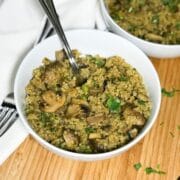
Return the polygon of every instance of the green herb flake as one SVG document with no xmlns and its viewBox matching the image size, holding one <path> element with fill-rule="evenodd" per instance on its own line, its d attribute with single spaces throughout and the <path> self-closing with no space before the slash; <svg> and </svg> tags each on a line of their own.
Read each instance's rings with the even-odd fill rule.
<svg viewBox="0 0 180 180">
<path fill-rule="evenodd" d="M 82 90 L 85 95 L 87 95 L 89 91 L 89 87 L 85 84 L 82 85 Z"/>
<path fill-rule="evenodd" d="M 44 123 L 46 123 L 50 121 L 50 119 L 47 113 L 42 112 L 40 115 L 40 121 Z"/>
<path fill-rule="evenodd" d="M 174 134 L 171 132 L 169 132 L 172 137 L 174 138 Z"/>
<path fill-rule="evenodd" d="M 141 105 L 145 105 L 145 101 L 141 100 L 138 100 L 138 103 Z"/>
<path fill-rule="evenodd" d="M 162 2 L 164 5 L 168 5 L 169 4 L 171 0 L 162 0 Z"/>
<path fill-rule="evenodd" d="M 87 102 L 88 96 L 88 95 L 83 94 L 82 96 L 81 94 L 81 99 L 86 100 Z"/>
<path fill-rule="evenodd" d="M 127 76 L 123 75 L 121 75 L 119 79 L 121 81 L 128 81 L 129 79 Z"/>
<path fill-rule="evenodd" d="M 101 59 L 96 58 L 98 59 L 95 60 L 95 65 L 96 63 L 97 67 L 99 67 L 99 68 L 104 66 L 105 65 L 105 61 Z"/>
<path fill-rule="evenodd" d="M 152 16 L 151 22 L 154 24 L 159 24 L 159 16 L 157 15 L 153 15 L 155 16 Z"/>
<path fill-rule="evenodd" d="M 173 89 L 173 91 L 168 91 L 164 88 L 163 87 L 161 91 L 162 95 L 169 97 L 173 97 L 175 93 Z"/>
<path fill-rule="evenodd" d="M 133 7 L 130 7 L 128 10 L 129 14 L 130 13 L 133 11 Z"/>
<path fill-rule="evenodd" d="M 119 98 L 117 97 L 112 97 L 112 96 L 107 100 L 106 104 L 110 111 L 113 112 L 119 112 L 121 107 L 121 102 Z"/>
<path fill-rule="evenodd" d="M 136 26 L 131 24 L 128 26 L 128 31 L 130 32 L 134 32 L 136 28 Z"/>
<path fill-rule="evenodd" d="M 178 2 L 179 4 L 178 0 L 162 0 L 162 3 L 169 8 L 170 11 L 175 12 L 178 10 Z"/>
<path fill-rule="evenodd" d="M 85 131 L 87 134 L 95 132 L 95 129 L 91 127 L 87 127 L 86 126 Z"/>
<path fill-rule="evenodd" d="M 149 167 L 145 168 L 146 175 L 147 174 L 153 174 L 151 173 L 160 174 L 158 175 L 167 174 L 163 171 L 159 170 L 157 170 L 151 167 Z"/>
<path fill-rule="evenodd" d="M 118 22 L 124 19 L 125 18 L 116 12 L 112 12 L 111 15 L 112 18 L 117 22 Z"/>
<path fill-rule="evenodd" d="M 82 145 L 84 144 L 80 145 L 79 150 L 79 152 L 88 153 L 92 153 L 92 151 L 89 145 Z"/>
<path fill-rule="evenodd" d="M 176 29 L 179 30 L 180 30 L 180 22 L 177 22 L 176 25 Z"/>
<path fill-rule="evenodd" d="M 172 97 L 176 94 L 174 93 L 180 92 L 180 90 L 174 89 L 173 87 L 173 90 L 169 91 L 167 91 L 164 87 L 163 89 L 162 87 L 161 92 L 163 96 Z"/>
<path fill-rule="evenodd" d="M 142 166 L 140 162 L 135 164 L 134 165 L 133 167 L 138 171 Z"/>
</svg>

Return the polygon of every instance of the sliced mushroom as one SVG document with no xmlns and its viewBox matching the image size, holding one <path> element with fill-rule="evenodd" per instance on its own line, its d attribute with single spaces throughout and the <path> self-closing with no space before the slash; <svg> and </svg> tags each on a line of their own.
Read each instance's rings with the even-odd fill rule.
<svg viewBox="0 0 180 180">
<path fill-rule="evenodd" d="M 42 61 L 44 65 L 49 65 L 51 63 L 50 58 L 49 60 L 46 56 Z"/>
<path fill-rule="evenodd" d="M 85 105 L 86 104 L 81 104 L 80 106 L 82 111 L 87 115 L 85 116 L 88 116 L 90 112 L 90 110 L 89 106 Z"/>
<path fill-rule="evenodd" d="M 75 104 L 71 105 L 69 105 L 67 109 L 66 116 L 69 117 L 75 117 L 81 114 L 82 113 L 81 110 L 80 106 Z"/>
<path fill-rule="evenodd" d="M 87 82 L 87 78 L 82 76 L 77 76 L 76 79 L 76 86 L 81 86 Z"/>
<path fill-rule="evenodd" d="M 53 91 L 47 91 L 43 93 L 42 97 L 45 102 L 47 105 L 44 106 L 43 110 L 46 112 L 54 112 L 65 104 L 66 99 L 65 95 L 60 96 L 55 94 Z"/>
<path fill-rule="evenodd" d="M 78 139 L 74 134 L 74 133 L 66 131 L 64 131 L 63 135 L 64 141 L 65 139 L 66 145 L 70 148 L 72 148 L 77 145 L 75 144 L 78 144 Z"/>
<path fill-rule="evenodd" d="M 108 83 L 108 81 L 106 80 L 104 80 L 103 85 L 103 92 L 104 92 Z"/>
<path fill-rule="evenodd" d="M 98 93 L 102 93 L 103 92 L 103 88 L 93 88 L 89 90 L 89 94 L 92 95 L 97 95 Z"/>
<path fill-rule="evenodd" d="M 55 52 L 55 56 L 57 61 L 61 61 L 66 58 L 65 54 L 63 50 L 59 51 L 57 51 Z"/>
<path fill-rule="evenodd" d="M 151 33 L 149 33 L 146 35 L 146 39 L 147 38 L 153 41 L 158 42 L 162 42 L 163 38 L 162 36 Z"/>
<path fill-rule="evenodd" d="M 136 125 L 141 126 L 143 126 L 145 123 L 145 119 L 143 115 L 138 112 L 135 113 L 135 114 L 137 121 L 136 120 Z"/>
<path fill-rule="evenodd" d="M 80 68 L 87 68 L 89 65 L 81 63 L 79 65 Z"/>
<path fill-rule="evenodd" d="M 105 118 L 103 113 L 100 113 L 95 116 L 91 116 L 87 118 L 87 122 L 90 124 L 93 124 L 98 123 L 104 120 Z"/>
<path fill-rule="evenodd" d="M 124 111 L 123 115 L 127 122 L 132 126 L 132 125 L 143 126 L 145 124 L 145 120 L 144 116 L 140 113 L 136 111 L 129 107 L 127 107 Z"/>
<path fill-rule="evenodd" d="M 78 117 L 76 116 L 87 117 L 89 115 L 90 111 L 90 109 L 87 102 L 81 99 L 77 99 L 73 98 L 70 105 L 68 106 L 67 111 L 66 113 L 67 117 Z"/>
<path fill-rule="evenodd" d="M 98 143 L 96 139 L 89 139 L 89 144 L 92 149 L 97 152 L 102 152 L 106 151 L 106 148 L 103 146 L 105 145 L 103 145 L 99 143 Z"/>
<path fill-rule="evenodd" d="M 131 139 L 132 137 L 132 139 L 136 137 L 138 133 L 138 129 L 134 128 L 128 131 L 128 135 L 129 135 Z"/>
<path fill-rule="evenodd" d="M 89 106 L 88 105 L 87 101 L 86 101 L 82 99 L 77 99 L 73 98 L 72 100 L 72 104 L 76 104 L 81 105 L 81 104 L 85 105 Z"/>
<path fill-rule="evenodd" d="M 100 139 L 101 137 L 102 136 L 98 133 L 90 133 L 89 135 L 89 139 Z"/>
<path fill-rule="evenodd" d="M 90 112 L 89 107 L 85 105 L 81 105 L 73 104 L 71 105 L 69 105 L 67 109 L 66 116 L 69 117 L 76 117 L 80 116 L 83 117 L 87 117 Z"/>
<path fill-rule="evenodd" d="M 73 88 L 72 90 L 68 92 L 68 96 L 72 97 L 73 98 L 77 96 L 78 94 L 78 92 L 76 88 Z"/>
</svg>

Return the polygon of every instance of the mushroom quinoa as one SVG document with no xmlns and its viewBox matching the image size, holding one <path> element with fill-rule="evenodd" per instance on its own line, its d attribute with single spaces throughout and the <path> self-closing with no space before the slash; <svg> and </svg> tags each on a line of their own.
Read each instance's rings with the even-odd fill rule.
<svg viewBox="0 0 180 180">
<path fill-rule="evenodd" d="M 77 84 L 76 78 L 72 73 L 69 63 L 63 51 L 56 51 L 56 61 L 51 61 L 45 57 L 43 60 L 43 65 L 37 68 L 33 72 L 33 76 L 26 88 L 25 108 L 25 112 L 28 120 L 33 129 L 44 139 L 48 142 L 60 148 L 75 152 L 84 153 L 97 153 L 106 152 L 120 147 L 127 143 L 136 137 L 150 116 L 151 108 L 151 103 L 141 77 L 135 68 L 132 67 L 121 58 L 117 56 L 107 58 L 89 55 L 83 56 L 75 49 L 73 53 L 80 67 L 80 74 L 83 79 L 82 84 Z"/>
<path fill-rule="evenodd" d="M 164 44 L 180 44 L 180 0 L 105 0 L 109 11 L 110 15 L 118 25 L 130 33 L 140 38 L 153 42 Z"/>
</svg>

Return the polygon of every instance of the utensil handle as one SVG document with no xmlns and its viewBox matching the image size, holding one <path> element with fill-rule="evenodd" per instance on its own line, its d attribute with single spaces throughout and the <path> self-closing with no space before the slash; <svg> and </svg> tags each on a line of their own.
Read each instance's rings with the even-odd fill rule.
<svg viewBox="0 0 180 180">
<path fill-rule="evenodd" d="M 59 38 L 63 43 L 64 47 L 64 49 L 68 58 L 70 61 L 71 67 L 72 65 L 73 72 L 77 73 L 79 72 L 79 68 L 74 59 L 71 49 L 64 33 L 64 31 L 60 22 L 59 17 L 57 13 L 54 5 L 53 0 L 39 0 L 39 1 L 47 15 L 49 19 L 53 25 L 56 31 Z"/>
</svg>

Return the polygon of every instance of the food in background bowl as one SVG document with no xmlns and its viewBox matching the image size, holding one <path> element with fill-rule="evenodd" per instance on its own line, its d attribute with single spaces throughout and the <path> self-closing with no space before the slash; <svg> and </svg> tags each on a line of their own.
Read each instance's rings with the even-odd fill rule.
<svg viewBox="0 0 180 180">
<path fill-rule="evenodd" d="M 131 41 L 132 42 L 142 50 L 149 56 L 160 58 L 168 58 L 179 57 L 180 55 L 180 44 L 165 44 L 155 41 L 157 42 L 155 42 L 140 38 L 139 37 L 134 35 L 120 26 L 110 15 L 110 12 L 106 3 L 106 0 L 100 0 L 100 6 L 103 18 L 105 22 L 108 29 L 109 30 Z M 141 23 L 146 24 L 149 22 L 147 21 L 145 21 L 145 17 L 143 16 L 142 15 L 142 20 L 137 23 Z M 139 16 L 136 17 L 136 13 L 132 18 L 131 16 L 131 20 L 134 19 L 134 22 L 137 22 L 137 18 L 139 18 Z M 177 31 L 177 33 L 176 40 L 179 41 L 179 35 L 180 31 Z M 135 2 L 138 4 L 139 1 L 126 1 L 130 3 Z M 107 2 L 117 2 L 117 0 L 110 0 Z M 169 28 L 167 28 L 167 32 L 169 33 L 169 32 L 173 34 L 175 32 L 170 32 Z M 157 20 L 153 18 L 153 19 L 154 24 Z M 140 1 L 146 3 L 150 1 Z M 178 15 L 176 18 L 180 17 L 178 11 Z M 178 28 L 178 23 L 177 21 L 176 27 Z M 142 33 L 141 29 L 138 31 Z M 153 34 L 157 32 L 155 31 L 153 31 Z M 157 1 L 152 1 L 155 2 L 159 2 L 159 0 Z M 128 23 L 129 22 L 127 18 L 127 25 Z M 130 12 L 133 10 L 129 9 Z M 147 13 L 144 14 L 148 14 L 148 11 Z M 168 6 L 165 7 L 168 8 Z M 128 16 L 130 14 L 129 12 Z M 173 20 L 172 20 L 173 22 L 175 21 Z M 123 2 L 125 1 L 120 1 Z M 160 13 L 161 14 L 164 12 Z M 161 27 L 164 28 L 166 27 Z M 167 33 L 162 33 L 165 34 Z"/>
<path fill-rule="evenodd" d="M 148 41 L 164 44 L 180 44 L 180 4 L 179 0 L 150 0 L 152 1 L 144 0 L 133 0 L 129 1 L 125 0 L 105 0 L 109 11 L 110 15 L 117 24 L 124 29 L 130 33 L 138 37 Z"/>
<path fill-rule="evenodd" d="M 43 65 L 37 68 L 33 72 L 33 76 L 26 88 L 25 109 L 27 118 L 33 129 L 44 139 L 50 143 L 60 148 L 79 153 L 100 153 L 110 151 L 126 144 L 137 136 L 148 119 L 151 112 L 151 102 L 141 77 L 137 70 L 127 63 L 119 56 L 114 56 L 106 58 L 98 55 L 94 56 L 90 55 L 83 56 L 77 51 L 73 51 L 80 68 L 80 73 L 84 80 L 81 85 L 76 85 L 76 78 L 73 74 L 69 63 L 62 50 L 56 53 L 56 61 L 51 61 L 45 57 L 43 61 Z"/>
</svg>

